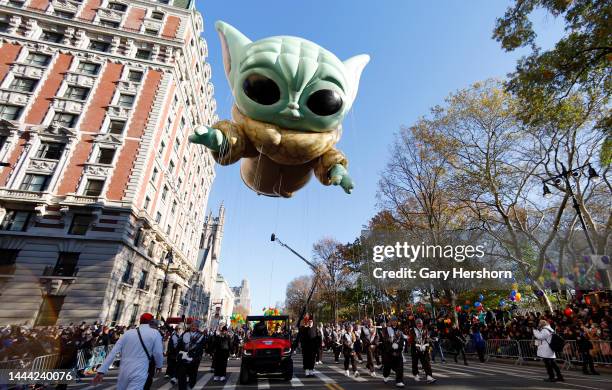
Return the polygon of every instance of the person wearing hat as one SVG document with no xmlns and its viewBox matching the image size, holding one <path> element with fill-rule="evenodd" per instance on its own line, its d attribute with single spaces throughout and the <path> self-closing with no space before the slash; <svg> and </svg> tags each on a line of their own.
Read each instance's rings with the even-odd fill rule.
<svg viewBox="0 0 612 390">
<path fill-rule="evenodd" d="M 181 332 L 178 326 L 175 328 L 173 328 L 168 341 L 166 353 L 167 359 L 167 366 L 166 373 L 165 377 L 170 380 L 173 385 L 177 383 L 176 373 L 176 369 L 178 354 L 178 345 L 180 337 Z"/>
<path fill-rule="evenodd" d="M 392 369 L 396 375 L 396 387 L 404 387 L 403 376 L 403 358 L 402 353 L 405 342 L 404 339 L 404 335 L 398 325 L 398 320 L 396 316 L 391 316 L 389 325 L 383 329 L 382 336 L 383 358 L 383 379 L 386 384 L 388 381 Z"/>
<path fill-rule="evenodd" d="M 303 358 L 303 367 L 306 377 L 310 377 L 314 375 L 314 369 L 317 347 L 317 333 L 312 318 L 307 315 L 304 318 L 304 326 L 301 327 L 298 333 L 298 338 L 302 350 Z"/>
<path fill-rule="evenodd" d="M 119 390 L 139 390 L 144 389 L 149 374 L 153 374 L 160 371 L 163 365 L 163 352 L 162 339 L 159 332 L 149 326 L 150 321 L 153 320 L 153 315 L 149 313 L 143 313 L 140 318 L 140 326 L 134 329 L 127 331 L 117 342 L 98 370 L 96 375 L 93 380 L 94 385 L 101 383 L 103 379 L 117 355 L 121 354 L 121 364 L 116 388 Z"/>
<path fill-rule="evenodd" d="M 190 329 L 182 334 L 179 340 L 177 348 L 177 360 L 176 375 L 178 380 L 179 390 L 187 390 L 187 386 L 194 388 L 197 378 L 198 369 L 204 352 L 205 343 L 206 339 L 200 329 L 201 322 L 198 320 L 193 320 L 190 325 Z"/>
<path fill-rule="evenodd" d="M 229 333 L 227 325 L 223 325 L 218 334 L 215 338 L 214 345 L 213 361 L 214 365 L 214 374 L 213 381 L 225 381 L 226 379 L 227 367 L 230 350 L 232 346 L 232 338 Z"/>
<path fill-rule="evenodd" d="M 350 373 L 349 366 L 353 371 L 353 377 L 359 377 L 359 371 L 357 370 L 355 356 L 355 344 L 357 337 L 350 322 L 345 325 L 345 331 L 342 336 L 342 350 L 344 358 L 344 367 L 346 376 L 351 376 L 351 371 Z"/>
<path fill-rule="evenodd" d="M 545 381 L 550 382 L 565 381 L 559 367 L 556 362 L 556 353 L 551 349 L 550 344 L 554 331 L 550 325 L 546 320 L 542 319 L 539 322 L 537 329 L 533 329 L 533 335 L 536 340 L 537 350 L 537 356 L 543 359 L 547 371 L 548 377 Z"/>
</svg>

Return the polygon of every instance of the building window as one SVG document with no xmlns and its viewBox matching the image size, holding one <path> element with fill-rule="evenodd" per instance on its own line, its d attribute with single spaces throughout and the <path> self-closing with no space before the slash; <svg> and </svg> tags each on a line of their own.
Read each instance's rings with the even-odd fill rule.
<svg viewBox="0 0 612 390">
<path fill-rule="evenodd" d="M 158 211 L 156 214 L 155 222 L 156 221 L 158 223 L 160 223 L 162 218 L 162 214 Z"/>
<path fill-rule="evenodd" d="M 72 235 L 85 235 L 89 227 L 93 220 L 93 216 L 88 214 L 75 214 L 72 220 L 71 226 L 70 227 L 68 233 Z"/>
<path fill-rule="evenodd" d="M 64 34 L 62 33 L 51 31 L 43 30 L 40 39 L 43 41 L 55 43 L 61 43 L 63 40 Z"/>
<path fill-rule="evenodd" d="M 47 66 L 50 62 L 52 56 L 48 55 L 39 53 L 29 53 L 25 59 L 25 63 L 32 65 L 43 67 Z"/>
<path fill-rule="evenodd" d="M 126 264 L 126 268 L 125 269 L 121 280 L 123 283 L 130 284 L 130 286 L 133 282 L 131 279 L 133 267 L 133 263 L 128 261 Z"/>
<path fill-rule="evenodd" d="M 180 147 L 181 143 L 179 138 L 178 135 L 175 139 L 174 149 L 178 154 Z"/>
<path fill-rule="evenodd" d="M 146 284 L 148 276 L 148 272 L 143 270 L 142 270 L 138 285 L 138 288 L 144 290 L 146 289 Z"/>
<path fill-rule="evenodd" d="M 155 29 L 146 28 L 144 32 L 148 35 L 157 36 L 159 34 L 159 30 Z M 141 57 L 136 57 L 139 58 Z M 148 60 L 148 57 L 147 58 Z"/>
<path fill-rule="evenodd" d="M 89 49 L 92 50 L 102 52 L 108 52 L 110 49 L 110 43 L 102 41 L 91 40 L 89 45 Z"/>
<path fill-rule="evenodd" d="M 159 156 L 162 156 L 166 146 L 165 142 L 162 140 L 160 144 L 159 152 Z"/>
<path fill-rule="evenodd" d="M 64 98 L 72 99 L 77 100 L 83 101 L 86 100 L 89 93 L 90 89 L 85 87 L 69 86 L 68 87 L 64 95 Z"/>
<path fill-rule="evenodd" d="M 117 300 L 114 313 L 112 319 L 113 325 L 115 325 L 117 321 L 119 321 L 122 311 L 123 313 L 124 301 L 122 300 Z"/>
<path fill-rule="evenodd" d="M 115 21 L 101 19 L 99 22 L 99 25 L 106 27 L 115 28 L 119 28 L 120 24 L 119 22 Z"/>
<path fill-rule="evenodd" d="M 8 22 L 4 21 L 0 21 L 0 32 L 4 33 L 8 32 L 9 28 L 10 28 L 10 24 Z"/>
<path fill-rule="evenodd" d="M 116 150 L 117 149 L 109 148 L 100 148 L 98 156 L 97 163 L 102 164 L 112 164 Z"/>
<path fill-rule="evenodd" d="M 162 200 L 165 201 L 167 197 L 168 190 L 169 190 L 167 186 L 165 185 L 164 185 L 161 196 Z"/>
<path fill-rule="evenodd" d="M 138 318 L 139 310 L 139 305 L 133 305 L 133 309 L 129 323 L 129 325 L 132 325 L 136 323 L 136 319 Z"/>
<path fill-rule="evenodd" d="M 28 223 L 31 216 L 31 212 L 25 211 L 11 210 L 7 210 L 6 214 L 0 226 L 0 230 L 11 231 L 26 231 Z"/>
<path fill-rule="evenodd" d="M 27 78 L 15 77 L 9 86 L 9 89 L 16 91 L 23 92 L 33 92 L 37 84 L 38 80 Z"/>
<path fill-rule="evenodd" d="M 0 249 L 0 275 L 9 275 L 14 274 L 17 257 L 20 251 L 16 249 Z"/>
<path fill-rule="evenodd" d="M 0 136 L 0 151 L 1 151 L 5 144 L 7 139 L 7 136 Z"/>
<path fill-rule="evenodd" d="M 166 234 L 169 235 L 171 234 L 171 226 L 172 225 L 168 224 L 166 230 Z"/>
<path fill-rule="evenodd" d="M 53 160 L 59 160 L 61 157 L 65 147 L 65 144 L 61 143 L 53 142 L 42 142 L 36 154 L 36 158 L 41 158 Z"/>
<path fill-rule="evenodd" d="M 98 74 L 100 69 L 100 65 L 95 63 L 87 62 L 80 62 L 77 68 L 77 72 L 82 73 L 93 76 Z"/>
<path fill-rule="evenodd" d="M 124 130 L 126 123 L 125 121 L 117 120 L 111 120 L 110 122 L 109 129 L 109 133 L 114 134 L 122 134 Z"/>
<path fill-rule="evenodd" d="M 141 82 L 143 78 L 143 72 L 141 71 L 130 70 L 128 73 L 128 80 L 132 82 Z"/>
<path fill-rule="evenodd" d="M 154 11 L 151 14 L 151 18 L 157 20 L 163 20 L 164 16 L 164 12 Z"/>
<path fill-rule="evenodd" d="M 142 49 L 138 49 L 136 53 L 135 58 L 139 59 L 148 60 L 151 58 L 151 50 Z"/>
<path fill-rule="evenodd" d="M 62 276 L 69 277 L 76 276 L 78 269 L 77 267 L 80 254 L 72 252 L 60 252 L 55 266 L 53 272 L 53 276 Z"/>
<path fill-rule="evenodd" d="M 0 117 L 1 119 L 10 120 L 15 120 L 19 119 L 20 116 L 22 111 L 22 107 L 18 106 L 8 105 L 1 104 L 3 105 L 0 105 Z"/>
<path fill-rule="evenodd" d="M 132 108 L 135 100 L 135 95 L 124 94 L 120 94 L 117 105 L 128 108 Z"/>
<path fill-rule="evenodd" d="M 149 208 L 151 200 L 149 196 L 146 196 L 145 199 L 143 206 L 146 211 Z"/>
<path fill-rule="evenodd" d="M 9 5 L 13 7 L 19 8 L 23 7 L 24 3 L 25 0 L 9 0 Z"/>
<path fill-rule="evenodd" d="M 20 187 L 20 190 L 40 192 L 46 190 L 47 188 L 50 177 L 49 175 L 26 174 L 22 183 Z"/>
<path fill-rule="evenodd" d="M 169 165 L 169 170 L 172 174 L 174 171 L 176 166 L 175 165 L 174 161 L 172 160 L 170 160 Z"/>
<path fill-rule="evenodd" d="M 153 168 L 153 170 L 151 180 L 154 183 L 156 180 L 159 172 L 157 168 Z"/>
<path fill-rule="evenodd" d="M 104 184 L 104 180 L 88 179 L 87 182 L 84 192 L 85 197 L 86 196 L 90 196 L 97 197 L 101 195 Z"/>
<path fill-rule="evenodd" d="M 171 208 L 171 212 L 174 216 L 176 210 L 177 204 L 176 200 L 175 202 L 174 200 Z"/>
<path fill-rule="evenodd" d="M 74 18 L 75 14 L 72 12 L 65 11 L 61 10 L 54 10 L 54 15 L 65 19 L 70 19 Z"/>
<path fill-rule="evenodd" d="M 55 114 L 52 120 L 52 121 L 58 124 L 59 125 L 69 128 L 73 128 L 75 125 L 77 121 L 78 116 L 75 114 L 63 113 L 59 112 Z"/>
<path fill-rule="evenodd" d="M 125 12 L 127 9 L 127 5 L 120 3 L 114 2 L 110 2 L 107 6 L 107 8 L 113 10 L 121 12 Z"/>
</svg>

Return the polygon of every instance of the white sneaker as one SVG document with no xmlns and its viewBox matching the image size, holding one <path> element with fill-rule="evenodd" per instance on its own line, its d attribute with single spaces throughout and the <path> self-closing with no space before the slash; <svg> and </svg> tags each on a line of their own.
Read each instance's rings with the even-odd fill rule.
<svg viewBox="0 0 612 390">
<path fill-rule="evenodd" d="M 372 377 L 376 377 L 377 375 L 375 371 L 371 371 L 370 374 Z"/>
<path fill-rule="evenodd" d="M 305 370 L 305 376 L 307 377 L 311 375 L 310 372 L 310 370 Z"/>
<path fill-rule="evenodd" d="M 426 378 L 428 383 L 432 383 L 436 381 L 436 379 L 431 376 L 428 375 Z"/>
<path fill-rule="evenodd" d="M 213 381 L 219 381 L 219 377 L 218 376 L 214 376 L 213 379 Z"/>
<path fill-rule="evenodd" d="M 401 388 L 405 387 L 404 383 L 402 382 L 397 382 L 396 385 L 396 387 Z"/>
<path fill-rule="evenodd" d="M 171 384 L 175 385 L 177 383 L 177 379 L 176 377 L 172 377 L 170 380 Z"/>
<path fill-rule="evenodd" d="M 224 381 L 227 379 L 225 378 L 227 377 L 223 376 L 219 378 L 220 381 Z"/>
<path fill-rule="evenodd" d="M 389 378 L 387 377 L 383 377 L 383 382 L 386 383 L 388 382 Z"/>
<path fill-rule="evenodd" d="M 348 378 L 350 375 L 350 371 L 349 370 L 345 370 L 345 374 Z"/>
<path fill-rule="evenodd" d="M 164 375 L 165 380 L 166 379 L 169 379 L 170 378 L 168 374 Z"/>
<path fill-rule="evenodd" d="M 359 377 L 360 375 L 359 371 L 355 371 L 354 373 L 354 377 Z"/>
<path fill-rule="evenodd" d="M 414 380 L 417 382 L 421 381 L 420 380 L 420 379 L 418 375 L 418 374 L 414 376 Z"/>
</svg>

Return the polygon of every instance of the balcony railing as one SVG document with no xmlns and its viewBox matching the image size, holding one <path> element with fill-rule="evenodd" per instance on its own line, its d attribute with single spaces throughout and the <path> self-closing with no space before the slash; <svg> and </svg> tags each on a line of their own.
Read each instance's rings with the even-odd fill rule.
<svg viewBox="0 0 612 390">
<path fill-rule="evenodd" d="M 44 202 L 48 201 L 51 197 L 50 193 L 31 191 L 22 190 L 14 189 L 0 189 L 0 197 L 5 199 L 21 201 L 38 202 Z"/>
</svg>

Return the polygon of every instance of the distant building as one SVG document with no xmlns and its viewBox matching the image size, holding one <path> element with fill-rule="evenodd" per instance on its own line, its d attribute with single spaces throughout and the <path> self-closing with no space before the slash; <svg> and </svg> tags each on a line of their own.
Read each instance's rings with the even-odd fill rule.
<svg viewBox="0 0 612 390">
<path fill-rule="evenodd" d="M 217 274 L 216 282 L 212 294 L 210 304 L 209 323 L 213 324 L 212 318 L 215 313 L 219 313 L 222 321 L 229 325 L 231 316 L 233 312 L 235 297 L 231 288 L 221 274 Z"/>
<path fill-rule="evenodd" d="M 243 279 L 240 286 L 236 287 L 232 287 L 232 290 L 235 296 L 234 305 L 236 307 L 240 306 L 247 310 L 247 314 L 251 314 L 251 300 L 249 283 L 247 279 Z"/>
<path fill-rule="evenodd" d="M 0 325 L 16 323 L 48 325 L 87 321 L 123 324 L 133 323 L 144 310 L 156 313 L 161 300 L 161 317 L 180 315 L 184 310 L 185 296 L 198 259 L 198 247 L 214 173 L 214 161 L 206 147 L 189 143 L 187 137 L 199 125 L 210 125 L 217 120 L 210 65 L 204 62 L 209 50 L 202 36 L 203 19 L 191 0 L 0 0 Z M 169 252 L 174 256 L 169 268 L 166 259 Z M 167 271 L 167 288 L 161 288 Z"/>
<path fill-rule="evenodd" d="M 184 314 L 189 317 L 193 317 L 207 320 L 209 315 L 210 301 L 216 282 L 220 259 L 220 254 L 222 242 L 225 217 L 225 207 L 221 205 L 216 218 L 211 211 L 204 221 L 204 225 L 200 240 L 196 272 L 194 272 L 189 282 L 190 288 L 186 297 L 186 309 Z"/>
</svg>

